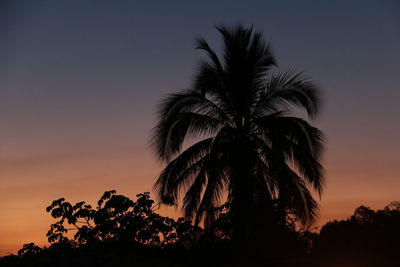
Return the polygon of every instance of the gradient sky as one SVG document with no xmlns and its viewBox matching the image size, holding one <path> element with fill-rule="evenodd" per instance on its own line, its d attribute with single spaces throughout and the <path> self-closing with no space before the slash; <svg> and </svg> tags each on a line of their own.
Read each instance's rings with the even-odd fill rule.
<svg viewBox="0 0 400 267">
<path fill-rule="evenodd" d="M 249 3 L 242 1 L 133 1 L 1 1 L 0 8 L 0 255 L 15 251 L 25 243 L 33 241 L 39 244 L 46 244 L 45 234 L 52 220 L 44 209 L 53 200 L 63 196 L 72 202 L 84 200 L 94 204 L 105 190 L 115 189 L 120 193 L 133 198 L 137 192 L 150 191 L 155 178 L 162 168 L 149 148 L 149 135 L 155 123 L 156 105 L 166 94 L 189 86 L 195 66 L 203 54 L 194 50 L 194 39 L 202 35 L 215 47 L 220 48 L 221 41 L 213 25 L 254 24 L 256 29 L 263 30 L 265 37 L 271 44 L 281 67 L 305 71 L 321 86 L 324 99 L 324 108 L 320 117 L 313 123 L 327 133 L 327 144 L 324 159 L 327 180 L 325 192 L 320 202 L 321 214 L 319 225 L 334 218 L 343 219 L 352 214 L 354 208 L 362 204 L 378 209 L 394 200 L 400 200 L 400 122 L 400 90 L 398 81 L 400 73 L 400 1 L 253 1 Z M 172 215 L 174 210 L 165 210 L 163 214 Z"/>
</svg>

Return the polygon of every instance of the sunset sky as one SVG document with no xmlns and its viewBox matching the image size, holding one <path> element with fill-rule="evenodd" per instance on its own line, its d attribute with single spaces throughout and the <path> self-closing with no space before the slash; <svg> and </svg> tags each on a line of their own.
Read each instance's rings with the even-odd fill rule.
<svg viewBox="0 0 400 267">
<path fill-rule="evenodd" d="M 40 1 L 1 1 L 0 8 L 0 256 L 14 252 L 25 243 L 32 242 L 42 245 L 47 243 L 45 235 L 52 220 L 45 210 L 52 200 L 63 197 L 72 202 L 84 200 L 94 204 L 104 191 L 112 189 L 133 199 L 138 192 L 150 191 L 157 175 L 163 167 L 149 147 L 149 136 L 155 123 L 157 103 L 167 94 L 189 86 L 196 66 L 204 54 L 194 49 L 194 38 L 201 36 L 219 50 L 222 44 L 214 25 L 253 24 L 271 44 L 281 68 L 305 71 L 321 87 L 324 103 L 321 115 L 312 123 L 323 130 L 328 138 L 323 160 L 326 171 L 326 188 L 320 203 L 320 225 L 331 219 L 342 219 L 350 216 L 356 207 L 363 204 L 375 208 L 382 208 L 391 201 L 400 200 L 400 85 L 400 1 L 395 1 L 253 1 L 88 1 Z M 163 210 L 164 215 L 173 215 L 175 210 Z"/>
</svg>

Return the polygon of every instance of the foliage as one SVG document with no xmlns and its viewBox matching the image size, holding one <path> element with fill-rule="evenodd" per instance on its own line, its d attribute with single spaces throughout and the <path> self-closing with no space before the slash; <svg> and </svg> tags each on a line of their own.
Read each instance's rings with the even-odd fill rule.
<svg viewBox="0 0 400 267">
<path fill-rule="evenodd" d="M 345 220 L 338 221 L 336 220 L 329 222 L 323 226 L 318 237 L 315 241 L 313 251 L 315 255 L 321 258 L 333 258 L 333 253 L 335 259 L 344 261 L 348 260 L 357 261 L 364 266 L 396 266 L 391 264 L 398 261 L 398 252 L 400 249 L 400 216 L 400 202 L 392 202 L 383 209 L 375 210 L 365 206 L 361 206 L 356 209 L 351 217 Z"/>
<path fill-rule="evenodd" d="M 88 238 L 69 240 L 65 238 L 66 233 L 62 231 L 62 237 L 54 240 L 49 248 L 41 248 L 32 243 L 25 244 L 16 257 L 12 255 L 0 258 L 0 266 L 82 266 L 181 266 L 236 266 L 233 258 L 225 255 L 232 255 L 231 237 L 232 231 L 232 215 L 230 211 L 230 203 L 226 203 L 215 210 L 217 218 L 213 225 L 213 231 L 201 231 L 183 219 L 173 220 L 175 226 L 169 235 L 175 234 L 173 243 L 165 243 L 162 239 L 158 242 L 140 239 L 122 240 L 117 239 L 122 230 L 117 227 L 124 214 L 136 210 L 137 214 L 131 213 L 134 217 L 143 215 L 142 219 L 151 224 L 151 219 L 146 219 L 155 207 L 148 193 L 139 194 L 137 201 L 132 201 L 125 197 L 117 195 L 113 190 L 105 193 L 98 203 L 99 209 L 79 204 L 79 208 L 71 210 L 65 200 L 56 200 L 49 208 L 49 212 L 54 213 L 55 217 L 61 221 L 64 216 L 64 223 L 60 225 L 66 227 L 70 231 L 67 227 L 68 218 L 78 226 L 73 228 L 77 232 L 89 223 L 78 223 L 86 218 L 95 230 L 94 215 L 97 211 L 108 207 L 103 213 L 103 221 L 113 221 L 117 222 L 107 231 L 103 231 L 104 227 L 98 228 L 101 233 L 88 235 L 101 237 L 103 232 L 108 232 L 109 238 L 92 240 Z M 340 221 L 331 221 L 324 225 L 319 234 L 291 227 L 289 221 L 285 227 L 275 229 L 280 238 L 270 249 L 273 253 L 257 259 L 257 262 L 274 266 L 348 266 L 346 265 L 367 267 L 386 266 L 397 266 L 400 235 L 400 202 L 393 202 L 381 210 L 373 210 L 364 206 L 358 207 L 350 218 Z M 134 237 L 131 230 L 126 230 L 129 236 Z M 259 249 L 263 247 L 262 242 L 255 247 Z M 82 214 L 93 214 L 89 216 L 81 217 Z M 109 201 L 116 196 L 115 201 Z M 80 209 L 86 211 L 78 213 Z M 144 229 L 140 224 L 135 224 Z M 142 232 L 138 230 L 134 233 Z"/>
<path fill-rule="evenodd" d="M 43 249 L 37 246 L 32 242 L 30 243 L 24 244 L 22 248 L 18 251 L 18 255 L 21 256 L 34 256 L 40 254 L 43 250 Z"/>
<path fill-rule="evenodd" d="M 232 216 L 230 207 L 232 206 L 229 204 L 231 203 L 227 202 L 220 206 L 220 207 L 216 208 L 217 217 L 215 221 L 214 220 L 212 230 L 214 235 L 219 238 L 224 239 L 230 239 L 232 235 Z"/>
<path fill-rule="evenodd" d="M 51 205 L 46 208 L 46 211 L 50 213 L 52 217 L 59 220 L 52 224 L 47 234 L 48 240 L 51 244 L 55 242 L 60 243 L 68 241 L 67 233 L 72 230 L 76 231 L 73 238 L 78 244 L 84 244 L 103 241 L 126 241 L 138 243 L 143 245 L 162 246 L 178 242 L 188 245 L 196 235 L 200 232 L 200 228 L 192 226 L 191 222 L 180 218 L 176 221 L 171 218 L 161 216 L 154 211 L 154 201 L 150 199 L 150 193 L 138 194 L 136 202 L 122 195 L 117 195 L 114 190 L 106 191 L 97 203 L 97 207 L 93 208 L 84 202 L 79 202 L 74 205 L 68 202 L 63 198 L 53 201 Z"/>
</svg>

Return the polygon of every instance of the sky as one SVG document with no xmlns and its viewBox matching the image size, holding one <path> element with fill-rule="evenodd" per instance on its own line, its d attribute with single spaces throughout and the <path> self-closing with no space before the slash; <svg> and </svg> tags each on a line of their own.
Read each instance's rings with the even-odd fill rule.
<svg viewBox="0 0 400 267">
<path fill-rule="evenodd" d="M 14 252 L 25 243 L 47 244 L 45 234 L 53 220 L 44 210 L 55 198 L 64 197 L 70 202 L 85 201 L 94 204 L 104 191 L 113 189 L 134 199 L 137 193 L 149 191 L 164 165 L 157 160 L 149 145 L 151 130 L 155 124 L 157 104 L 169 93 L 189 87 L 197 64 L 205 55 L 194 49 L 194 39 L 203 36 L 218 52 L 221 47 L 221 40 L 214 26 L 244 24 L 263 31 L 265 39 L 269 41 L 282 69 L 293 69 L 305 72 L 320 86 L 324 101 L 321 115 L 311 123 L 326 132 L 327 140 L 323 161 L 326 173 L 325 191 L 320 201 L 320 225 L 330 220 L 348 218 L 360 204 L 380 209 L 392 201 L 400 200 L 400 137 L 399 73 L 400 67 L 400 2 L 396 1 L 160 1 L 16 1 L 0 1 L 0 256 Z M 177 211 L 165 209 L 160 212 L 172 217 Z"/>
</svg>

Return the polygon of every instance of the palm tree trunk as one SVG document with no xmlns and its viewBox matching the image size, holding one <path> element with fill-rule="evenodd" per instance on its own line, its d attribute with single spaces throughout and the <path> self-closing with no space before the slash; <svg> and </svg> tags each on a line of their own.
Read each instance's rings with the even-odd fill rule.
<svg viewBox="0 0 400 267">
<path fill-rule="evenodd" d="M 241 142 L 237 145 L 235 154 L 233 158 L 231 182 L 231 190 L 233 235 L 232 237 L 234 245 L 235 254 L 241 262 L 248 262 L 253 260 L 253 246 L 254 226 L 256 210 L 255 211 L 254 192 L 254 174 L 252 173 L 254 161 L 246 143 Z"/>
</svg>

